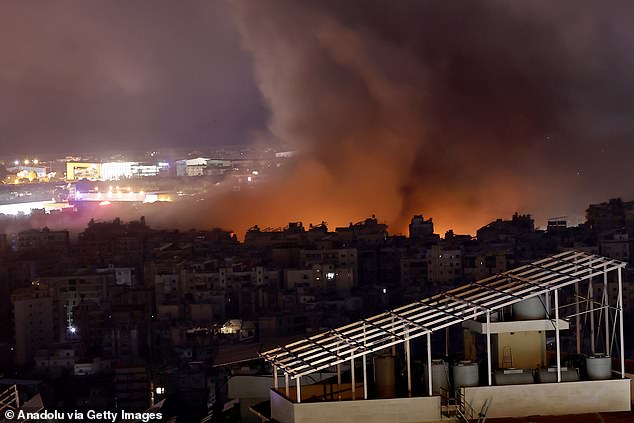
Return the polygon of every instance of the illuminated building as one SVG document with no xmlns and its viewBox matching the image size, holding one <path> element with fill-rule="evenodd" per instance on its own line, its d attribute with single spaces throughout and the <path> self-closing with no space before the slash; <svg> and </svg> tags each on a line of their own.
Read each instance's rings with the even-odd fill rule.
<svg viewBox="0 0 634 423">
<path fill-rule="evenodd" d="M 28 202 L 20 203 L 4 204 L 0 205 L 0 214 L 9 215 L 15 216 L 21 214 L 28 215 L 34 210 L 38 210 L 45 209 L 45 210 L 55 204 L 55 202 L 51 200 L 52 201 L 44 201 Z"/>
<path fill-rule="evenodd" d="M 75 180 L 85 179 L 92 180 L 99 180 L 101 177 L 101 163 L 73 162 L 67 162 L 66 167 L 66 179 L 70 181 Z"/>
<path fill-rule="evenodd" d="M 47 168 L 42 166 L 35 166 L 23 165 L 21 164 L 14 167 L 7 168 L 8 171 L 13 172 L 20 174 L 24 174 L 28 175 L 30 172 L 34 172 L 37 177 L 40 178 L 47 176 Z"/>
<path fill-rule="evenodd" d="M 103 191 L 94 190 L 83 192 L 74 188 L 70 190 L 69 202 L 74 204 L 83 203 L 97 203 L 102 206 L 106 206 L 116 202 L 133 203 L 144 203 L 167 202 L 172 202 L 174 195 L 170 193 L 162 192 L 151 192 L 147 193 L 143 191 L 136 192 L 128 190 L 112 189 L 102 192 Z"/>
<path fill-rule="evenodd" d="M 169 163 L 161 162 L 156 165 L 134 163 L 131 168 L 133 178 L 134 177 L 145 177 L 158 176 L 168 171 L 169 169 Z"/>
<path fill-rule="evenodd" d="M 129 178 L 133 176 L 132 167 L 137 164 L 133 162 L 107 162 L 101 164 L 100 178 L 98 179 L 105 180 L 117 180 L 123 178 Z"/>
<path fill-rule="evenodd" d="M 147 164 L 135 162 L 105 162 L 101 163 L 95 162 L 67 162 L 66 167 L 66 180 L 71 181 L 84 179 L 96 181 L 98 180 L 107 181 L 113 181 L 125 178 L 157 176 L 169 169 L 169 164 L 164 162 L 156 164 Z"/>
<path fill-rule="evenodd" d="M 192 159 L 180 160 L 176 162 L 176 176 L 200 176 L 204 174 L 204 170 L 210 160 L 209 158 L 197 157 L 199 158 Z"/>
</svg>

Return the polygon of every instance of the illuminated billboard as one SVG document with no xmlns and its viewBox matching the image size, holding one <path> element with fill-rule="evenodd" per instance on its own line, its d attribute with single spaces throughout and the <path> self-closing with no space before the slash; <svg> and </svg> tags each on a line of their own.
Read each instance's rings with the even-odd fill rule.
<svg viewBox="0 0 634 423">
<path fill-rule="evenodd" d="M 67 162 L 66 167 L 66 179 L 70 181 L 71 180 L 79 180 L 84 179 L 93 180 L 97 180 L 101 179 L 101 163 L 75 162 Z"/>
</svg>

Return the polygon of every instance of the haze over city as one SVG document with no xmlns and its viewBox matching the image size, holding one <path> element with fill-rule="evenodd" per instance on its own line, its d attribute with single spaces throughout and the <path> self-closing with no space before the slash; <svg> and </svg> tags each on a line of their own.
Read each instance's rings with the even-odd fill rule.
<svg viewBox="0 0 634 423">
<path fill-rule="evenodd" d="M 419 212 L 435 217 L 438 227 L 471 234 L 488 220 L 518 211 L 533 213 L 541 227 L 551 217 L 566 215 L 581 223 L 584 205 L 617 196 L 632 197 L 632 124 L 631 34 L 628 16 L 633 6 L 626 2 L 603 4 L 584 2 L 572 9 L 564 2 L 536 2 L 517 4 L 494 2 L 440 4 L 406 1 L 386 7 L 384 2 L 284 2 L 186 2 L 176 9 L 167 2 L 89 2 L 37 5 L 28 2 L 1 5 L 0 37 L 2 45 L 0 99 L 1 151 L 6 157 L 50 153 L 121 152 L 180 147 L 205 148 L 229 144 L 283 145 L 300 153 L 293 164 L 255 192 L 216 198 L 207 210 L 187 214 L 194 226 L 223 226 L 240 232 L 254 224 L 277 227 L 292 219 L 343 225 L 374 213 L 397 232 L 404 232 L 410 215 Z"/>
<path fill-rule="evenodd" d="M 630 1 L 376 0 L 62 0 L 51 2 L 0 1 L 0 423 L 16 421 L 237 422 L 327 423 L 342 422 L 505 422 L 517 418 L 546 422 L 633 421 L 630 379 L 634 377 L 634 161 L 634 3 Z"/>
</svg>

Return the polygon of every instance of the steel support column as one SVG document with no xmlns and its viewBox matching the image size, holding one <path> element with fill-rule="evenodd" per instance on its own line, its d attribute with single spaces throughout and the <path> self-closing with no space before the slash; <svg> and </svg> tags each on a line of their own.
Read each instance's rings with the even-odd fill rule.
<svg viewBox="0 0 634 423">
<path fill-rule="evenodd" d="M 354 400 L 356 399 L 355 394 L 356 387 L 355 374 L 354 360 L 354 356 L 351 356 L 350 362 L 351 368 L 351 383 L 352 399 Z"/>
<path fill-rule="evenodd" d="M 611 355 L 610 344 L 609 311 L 608 279 L 607 276 L 607 265 L 604 265 L 603 282 L 603 295 L 604 321 L 605 329 L 604 333 L 605 341 L 605 355 Z"/>
<path fill-rule="evenodd" d="M 411 372 L 411 356 L 410 349 L 409 328 L 406 333 L 405 348 L 406 357 L 407 379 L 407 385 L 408 395 L 410 398 L 412 393 Z"/>
<path fill-rule="evenodd" d="M 491 346 L 491 342 L 490 319 L 490 312 L 487 312 L 486 317 L 487 318 L 486 323 L 486 331 L 487 353 L 487 369 L 488 385 L 491 386 L 492 384 L 492 369 Z"/>
<path fill-rule="evenodd" d="M 622 277 L 622 269 L 618 267 L 618 306 L 619 310 L 620 342 L 620 350 L 621 372 L 621 378 L 625 378 L 625 360 L 624 337 L 624 319 L 623 300 Z"/>
<path fill-rule="evenodd" d="M 576 281 L 574 285 L 575 295 L 575 324 L 576 346 L 576 352 L 578 355 L 581 354 L 581 319 L 580 306 L 579 285 Z"/>
<path fill-rule="evenodd" d="M 561 382 L 561 363 L 560 344 L 559 321 L 559 301 L 558 288 L 554 292 L 555 314 L 555 321 L 556 343 L 556 348 L 557 370 L 557 383 Z"/>
<path fill-rule="evenodd" d="M 427 362 L 428 384 L 428 388 L 429 396 L 433 396 L 432 387 L 432 368 L 431 363 L 432 365 L 431 343 L 431 334 L 429 331 L 426 336 L 427 338 Z"/>
</svg>

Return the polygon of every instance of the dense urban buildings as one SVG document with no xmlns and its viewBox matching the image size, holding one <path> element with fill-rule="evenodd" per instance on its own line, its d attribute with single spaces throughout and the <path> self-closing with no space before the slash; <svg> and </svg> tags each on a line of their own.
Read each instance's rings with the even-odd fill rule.
<svg viewBox="0 0 634 423">
<path fill-rule="evenodd" d="M 156 229 L 144 219 L 133 221 L 91 221 L 75 238 L 67 230 L 31 229 L 1 236 L 0 291 L 0 361 L 5 379 L 40 379 L 46 401 L 63 402 L 68 409 L 93 408 L 94 403 L 84 398 L 80 386 L 90 385 L 104 406 L 143 411 L 164 398 L 164 413 L 183 414 L 182 401 L 187 401 L 186 415 L 193 419 L 220 412 L 240 390 L 238 375 L 261 374 L 261 369 L 240 365 L 258 362 L 257 354 L 262 348 L 332 328 L 465 284 L 493 276 L 558 252 L 572 249 L 632 263 L 634 224 L 634 203 L 614 199 L 587 207 L 587 222 L 569 228 L 564 221 L 551 222 L 545 230 L 536 229 L 530 215 L 515 214 L 508 220 L 498 219 L 479 229 L 475 237 L 448 232 L 441 236 L 434 232 L 433 219 L 419 214 L 412 217 L 408 236 L 389 234 L 389 228 L 374 216 L 345 227 L 330 228 L 324 222 L 307 226 L 295 221 L 280 229 L 250 228 L 241 242 L 234 234 L 221 229 L 187 231 Z M 629 266 L 624 270 L 623 306 L 628 320 L 634 310 L 634 274 Z M 243 395 L 261 395 L 242 393 L 243 401 L 237 409 L 225 407 L 224 413 L 242 413 L 243 422 L 254 418 Z M 617 303 L 616 279 L 606 280 L 610 303 Z M 462 334 L 450 333 L 446 343 L 462 344 Z M 596 298 L 602 297 L 602 283 L 594 287 Z M 632 335 L 627 339 L 626 352 L 632 353 Z M 445 347 L 437 345 L 434 354 L 445 355 Z M 569 335 L 562 335 L 564 344 L 575 343 Z M 56 390 L 60 383 L 73 389 Z"/>
<path fill-rule="evenodd" d="M 606 423 L 614 419 L 633 420 L 634 374 L 634 184 L 634 80 L 632 76 L 634 2 L 497 1 L 445 2 L 406 0 L 136 1 L 0 2 L 0 421 L 229 422 L 329 423 L 338 421 L 370 423 L 440 421 L 469 422 L 500 418 L 588 420 L 587 413 Z"/>
</svg>

